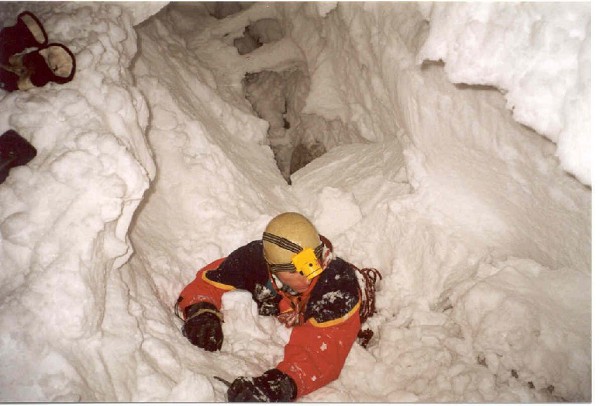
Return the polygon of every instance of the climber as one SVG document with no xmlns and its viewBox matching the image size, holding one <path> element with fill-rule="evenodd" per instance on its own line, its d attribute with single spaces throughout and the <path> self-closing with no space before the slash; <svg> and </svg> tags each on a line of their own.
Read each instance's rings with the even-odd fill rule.
<svg viewBox="0 0 600 406">
<path fill-rule="evenodd" d="M 18 15 L 16 23 L 12 26 L 3 28 L 0 32 L 0 88 L 10 92 L 17 90 L 26 90 L 36 87 L 41 87 L 50 82 L 62 84 L 72 80 L 76 71 L 74 54 L 64 45 L 56 43 L 48 44 L 48 37 L 42 24 L 36 16 L 27 10 Z"/>
<path fill-rule="evenodd" d="M 267 225 L 261 240 L 254 241 L 233 251 L 228 257 L 217 260 L 198 271 L 195 280 L 184 288 L 175 306 L 176 313 L 184 322 L 182 333 L 193 344 L 207 351 L 220 350 L 224 339 L 222 330 L 221 297 L 227 290 L 242 289 L 251 292 L 260 314 L 274 316 L 293 331 L 285 348 L 283 360 L 274 368 L 257 377 L 238 377 L 230 385 L 227 393 L 228 401 L 291 401 L 309 393 L 337 379 L 360 328 L 361 289 L 353 265 L 334 255 L 330 241 L 319 234 L 311 222 L 300 213 L 288 212 L 274 217 Z"/>
</svg>

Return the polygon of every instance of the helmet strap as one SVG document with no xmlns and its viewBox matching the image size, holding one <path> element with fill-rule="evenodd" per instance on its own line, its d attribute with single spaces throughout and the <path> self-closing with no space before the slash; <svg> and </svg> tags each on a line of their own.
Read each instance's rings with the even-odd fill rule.
<svg viewBox="0 0 600 406">
<path fill-rule="evenodd" d="M 289 251 L 295 254 L 298 254 L 305 250 L 304 248 L 297 244 L 283 237 L 278 236 L 264 231 L 263 236 L 263 242 L 269 242 L 279 247 Z M 323 254 L 324 250 L 324 244 L 322 240 L 318 246 L 313 248 L 314 253 L 318 260 L 322 261 Z"/>
<path fill-rule="evenodd" d="M 278 236 L 270 233 L 264 232 L 263 235 L 263 240 L 274 244 L 279 247 L 287 250 L 297 254 L 304 249 L 302 247 L 294 243 L 283 237 Z"/>
</svg>

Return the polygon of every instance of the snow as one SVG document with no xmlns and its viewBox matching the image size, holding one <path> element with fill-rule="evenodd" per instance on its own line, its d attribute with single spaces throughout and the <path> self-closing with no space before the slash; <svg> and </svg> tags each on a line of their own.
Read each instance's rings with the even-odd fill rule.
<svg viewBox="0 0 600 406">
<path fill-rule="evenodd" d="M 271 317 L 260 317 L 249 292 L 227 292 L 223 302 L 225 340 L 221 353 L 201 352 L 183 337 L 172 304 L 200 267 L 259 237 L 272 216 L 289 209 L 305 213 L 333 243 L 336 253 L 360 267 L 376 267 L 384 275 L 377 292 L 377 312 L 366 324 L 376 333 L 366 349 L 355 343 L 338 380 L 299 400 L 310 402 L 496 402 L 591 401 L 591 250 L 590 3 L 257 3 L 231 9 L 236 13 L 217 20 L 227 12 L 207 3 L 2 3 L 0 18 L 4 27 L 26 6 L 42 20 L 51 40 L 67 44 L 77 57 L 77 74 L 71 83 L 0 95 L 0 133 L 14 128 L 39 150 L 29 165 L 13 168 L 0 190 L 0 400 L 7 402 L 138 402 L 224 401 L 226 389 L 213 375 L 229 380 L 241 375 L 256 376 L 278 364 L 290 331 Z M 288 129 L 283 138 L 308 143 L 319 139 L 328 151 L 284 180 L 269 146 L 269 122 L 281 119 L 281 96 L 290 101 Z M 242 84 L 247 73 L 278 72 L 280 76 L 256 89 L 260 104 L 249 102 Z M 241 56 L 234 44 L 248 25 L 261 21 L 252 29 L 271 41 Z"/>
<path fill-rule="evenodd" d="M 557 154 L 566 170 L 578 177 L 585 184 L 591 184 L 591 137 L 585 136 L 591 132 L 589 104 L 591 83 L 591 41 L 590 3 L 559 3 L 552 7 L 539 3 L 518 3 L 486 2 L 477 4 L 435 3 L 425 15 L 430 22 L 430 34 L 418 55 L 418 60 L 444 60 L 444 68 L 451 82 L 495 86 L 505 93 L 507 109 L 512 110 L 515 120 L 532 128 L 557 144 Z"/>
</svg>

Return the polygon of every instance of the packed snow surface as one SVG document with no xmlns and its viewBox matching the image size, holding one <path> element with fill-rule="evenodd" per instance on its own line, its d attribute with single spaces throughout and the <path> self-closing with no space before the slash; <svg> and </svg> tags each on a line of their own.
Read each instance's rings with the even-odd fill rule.
<svg viewBox="0 0 600 406">
<path fill-rule="evenodd" d="M 360 267 L 376 267 L 384 275 L 377 292 L 377 314 L 366 323 L 376 334 L 366 349 L 355 343 L 339 379 L 299 400 L 317 402 L 500 402 L 591 401 L 591 346 L 590 3 L 176 3 L 1 3 L 0 22 L 7 27 L 24 8 L 33 11 L 44 24 L 51 41 L 67 44 L 77 57 L 77 73 L 71 83 L 0 95 L 0 133 L 14 128 L 37 148 L 38 156 L 26 166 L 13 168 L 0 190 L 0 400 L 5 402 L 224 401 L 226 388 L 214 375 L 230 380 L 241 375 L 256 376 L 279 363 L 290 332 L 273 318 L 259 316 L 249 293 L 237 290 L 224 295 L 224 343 L 221 352 L 209 353 L 192 346 L 180 333 L 181 323 L 173 313 L 174 300 L 200 267 L 259 237 L 270 218 L 282 211 L 302 211 L 333 243 L 337 254 Z M 292 174 L 288 185 L 275 162 L 269 131 L 272 122 L 280 122 L 279 137 L 294 143 L 321 141 L 327 152 Z M 246 99 L 245 77 L 264 72 L 278 72 L 277 82 L 286 89 L 274 92 L 256 85 L 260 104 Z"/>
</svg>

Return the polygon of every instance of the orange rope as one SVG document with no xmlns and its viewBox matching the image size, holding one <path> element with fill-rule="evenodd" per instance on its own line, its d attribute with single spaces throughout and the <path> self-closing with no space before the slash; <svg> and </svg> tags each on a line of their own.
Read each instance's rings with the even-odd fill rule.
<svg viewBox="0 0 600 406">
<path fill-rule="evenodd" d="M 375 294 L 375 286 L 377 279 L 382 280 L 381 272 L 374 268 L 366 268 L 360 269 L 353 265 L 352 265 L 355 271 L 357 271 L 362 276 L 364 283 L 364 288 L 361 289 L 362 303 L 360 311 L 360 315 L 361 323 L 363 323 L 376 312 L 375 305 L 376 307 Z"/>
</svg>

